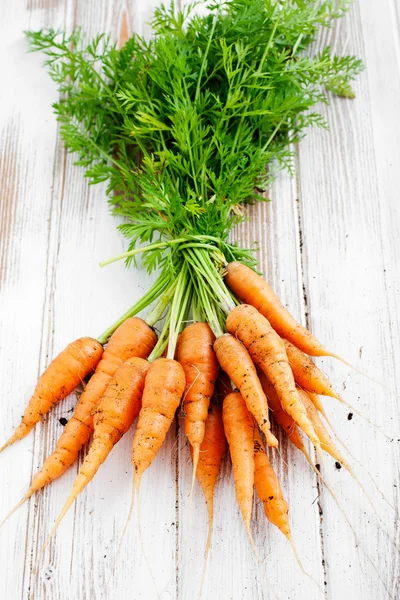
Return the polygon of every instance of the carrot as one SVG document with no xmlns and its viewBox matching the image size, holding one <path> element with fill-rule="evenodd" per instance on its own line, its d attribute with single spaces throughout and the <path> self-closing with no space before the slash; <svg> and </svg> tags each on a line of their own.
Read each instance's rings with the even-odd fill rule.
<svg viewBox="0 0 400 600">
<path fill-rule="evenodd" d="M 257 553 L 250 529 L 250 524 L 253 498 L 254 476 L 254 448 L 253 437 L 254 423 L 253 418 L 247 407 L 242 395 L 238 392 L 232 392 L 225 397 L 222 411 L 224 430 L 229 446 L 233 468 L 236 496 L 250 542 L 257 556 Z"/>
<path fill-rule="evenodd" d="M 148 468 L 158 452 L 164 440 L 171 425 L 185 389 L 185 373 L 180 363 L 172 359 L 164 358 L 158 358 L 151 366 L 147 375 L 142 401 L 142 408 L 140 412 L 138 422 L 133 441 L 132 461 L 134 468 L 134 482 L 136 490 L 138 490 L 143 472 Z"/>
<path fill-rule="evenodd" d="M 68 396 L 97 365 L 103 353 L 103 346 L 94 339 L 89 337 L 83 337 L 69 344 L 50 364 L 41 376 L 25 411 L 21 422 L 10 439 L 0 448 L 0 453 L 16 441 L 24 438 L 51 408 L 54 404 Z"/>
<path fill-rule="evenodd" d="M 263 391 L 254 365 L 248 352 L 241 342 L 229 334 L 225 334 L 216 339 L 214 345 L 214 349 L 221 367 L 228 375 L 235 385 L 240 391 L 246 403 L 248 409 L 255 418 L 260 428 L 266 437 L 268 445 L 275 447 L 279 444 L 270 430 L 270 425 L 267 399 Z"/>
<path fill-rule="evenodd" d="M 251 305 L 267 318 L 273 328 L 280 336 L 289 340 L 299 348 L 308 354 L 315 356 L 332 356 L 337 357 L 329 352 L 324 347 L 308 330 L 298 323 L 280 301 L 278 297 L 267 282 L 254 271 L 245 265 L 239 262 L 232 262 L 227 267 L 227 272 L 225 278 L 227 284 L 237 297 L 243 302 Z"/>
<path fill-rule="evenodd" d="M 93 412 L 108 384 L 121 364 L 130 358 L 135 357 L 145 358 L 149 355 L 157 340 L 156 334 L 141 318 L 133 317 L 126 320 L 112 335 L 96 368 L 95 372 L 89 381 L 81 397 L 72 417 L 68 422 L 59 440 L 53 453 L 48 456 L 39 472 L 34 476 L 30 488 L 22 499 L 10 512 L 2 523 L 38 490 L 59 477 L 75 462 L 81 449 L 88 441 L 93 431 Z"/>
<path fill-rule="evenodd" d="M 308 417 L 305 409 L 298 397 L 292 372 L 286 354 L 283 342 L 271 326 L 267 319 L 252 306 L 243 304 L 236 307 L 228 316 L 226 323 L 227 330 L 241 341 L 248 350 L 253 361 L 266 375 L 274 387 L 286 412 L 293 417 L 315 446 L 319 447 L 319 440 Z"/>
<path fill-rule="evenodd" d="M 128 430 L 138 415 L 141 407 L 141 401 L 146 375 L 150 366 L 147 360 L 135 357 L 129 359 L 119 367 L 114 376 L 109 382 L 103 395 L 94 413 L 94 427 L 93 440 L 88 453 L 76 478 L 71 492 L 41 552 L 43 552 L 66 513 L 77 497 L 92 479 L 115 445 Z"/>
<path fill-rule="evenodd" d="M 184 329 L 179 338 L 177 357 L 185 372 L 186 386 L 183 403 L 184 417 L 184 429 L 192 450 L 193 466 L 192 489 L 199 460 L 200 447 L 205 434 L 205 424 L 218 373 L 218 362 L 213 347 L 215 337 L 207 323 L 198 322 L 190 325 Z"/>
<path fill-rule="evenodd" d="M 325 374 L 317 367 L 310 357 L 297 347 L 287 340 L 283 340 L 288 360 L 292 370 L 296 383 L 305 390 L 316 394 L 329 396 L 343 402 L 343 398 L 334 390 Z"/>
<path fill-rule="evenodd" d="M 288 516 L 289 508 L 288 504 L 283 495 L 278 479 L 274 470 L 271 465 L 266 453 L 258 428 L 254 426 L 254 455 L 255 467 L 254 478 L 257 494 L 264 506 L 264 510 L 267 517 L 270 522 L 280 529 L 281 532 L 291 541 L 289 518 Z"/>
<path fill-rule="evenodd" d="M 201 444 L 198 465 L 196 473 L 196 477 L 202 489 L 206 501 L 208 514 L 208 532 L 204 560 L 204 564 L 200 596 L 201 598 L 207 564 L 207 560 L 211 543 L 211 539 L 214 513 L 214 491 L 220 468 L 222 458 L 226 451 L 227 443 L 224 431 L 221 406 L 213 402 L 208 410 L 208 414 L 205 424 L 205 430 L 203 440 Z M 191 447 L 192 457 L 195 450 Z"/>
</svg>

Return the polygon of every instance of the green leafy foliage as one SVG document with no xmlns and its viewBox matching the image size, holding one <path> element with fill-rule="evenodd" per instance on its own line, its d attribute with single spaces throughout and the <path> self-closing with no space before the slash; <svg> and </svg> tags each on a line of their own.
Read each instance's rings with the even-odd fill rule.
<svg viewBox="0 0 400 600">
<path fill-rule="evenodd" d="M 263 200 L 270 178 L 265 165 L 273 162 L 273 168 L 290 168 L 292 144 L 298 141 L 310 125 L 327 126 L 314 107 L 320 102 L 327 102 L 326 89 L 345 97 L 352 97 L 351 82 L 362 68 L 360 61 L 352 56 L 334 57 L 328 47 L 313 57 L 305 52 L 314 39 L 319 26 L 328 26 L 345 11 L 348 2 L 301 0 L 228 0 L 208 3 L 208 15 L 198 17 L 190 7 L 177 14 L 173 5 L 157 9 L 152 22 L 154 36 L 149 43 L 136 34 L 119 50 L 103 33 L 88 44 L 79 29 L 69 36 L 62 32 L 51 31 L 27 32 L 31 49 L 44 51 L 49 72 L 58 86 L 62 98 L 53 106 L 61 125 L 61 134 L 67 148 L 78 155 L 76 163 L 83 167 L 91 183 L 107 182 L 107 192 L 114 211 L 126 221 L 120 227 L 133 249 L 136 244 L 192 236 L 213 236 L 225 243 L 232 227 L 244 218 L 239 204 Z M 172 258 L 162 250 L 155 250 L 144 259 L 149 270 Z M 249 259 L 249 254 L 235 246 L 228 246 L 229 258 Z"/>
</svg>

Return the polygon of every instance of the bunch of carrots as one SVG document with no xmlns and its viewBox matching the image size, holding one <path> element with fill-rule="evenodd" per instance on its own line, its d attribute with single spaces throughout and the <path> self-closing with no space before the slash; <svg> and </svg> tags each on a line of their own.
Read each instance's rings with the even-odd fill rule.
<svg viewBox="0 0 400 600">
<path fill-rule="evenodd" d="M 287 504 L 269 457 L 279 444 L 271 429 L 270 414 L 321 478 L 303 442 L 303 433 L 320 455 L 325 451 L 355 475 L 335 444 L 320 396 L 328 395 L 346 404 L 310 357 L 339 357 L 329 351 L 286 310 L 267 282 L 252 268 L 257 265 L 252 252 L 230 242 L 231 229 L 246 218 L 245 203 L 263 201 L 271 178 L 265 164 L 290 167 L 292 149 L 309 125 L 325 125 L 314 106 L 326 98 L 324 89 L 345 98 L 354 98 L 351 83 L 363 66 L 355 56 L 333 56 L 329 47 L 310 57 L 306 53 L 320 26 L 330 26 L 333 19 L 343 16 L 347 1 L 210 0 L 207 14 L 199 16 L 192 5 L 179 12 L 173 4 L 156 9 L 152 24 L 154 35 L 150 42 L 134 34 L 120 49 L 101 33 L 88 43 L 79 29 L 69 36 L 59 31 L 27 32 L 31 50 L 45 52 L 45 63 L 60 92 L 60 100 L 54 106 L 65 145 L 93 184 L 107 182 L 107 195 L 114 213 L 123 218 L 120 229 L 129 241 L 128 251 L 101 264 L 125 258 L 128 266 L 140 255 L 147 270 L 158 269 L 158 278 L 147 293 L 97 339 L 81 338 L 68 345 L 43 372 L 18 428 L 1 450 L 27 435 L 51 407 L 88 379 L 73 415 L 53 451 L 16 508 L 74 464 L 82 447 L 91 439 L 91 445 L 68 498 L 50 535 L 115 445 L 137 419 L 132 452 L 134 499 L 143 474 L 159 451 L 178 410 L 182 412 L 193 463 L 192 489 L 197 479 L 207 502 L 209 522 L 206 557 L 211 543 L 214 490 L 225 449 L 229 446 L 238 503 L 251 544 L 251 511 L 254 487 L 264 506 L 266 516 L 292 543 Z M 144 320 L 137 315 L 151 307 Z M 160 322 L 158 337 L 153 329 Z"/>
<path fill-rule="evenodd" d="M 28 491 L 7 518 L 37 491 L 61 476 L 77 459 L 81 449 L 91 438 L 91 445 L 68 498 L 50 534 L 50 539 L 73 502 L 91 480 L 114 446 L 137 419 L 132 451 L 133 479 L 133 495 L 138 492 L 143 473 L 151 464 L 161 447 L 178 410 L 183 412 L 184 429 L 190 445 L 193 467 L 193 482 L 197 478 L 207 503 L 209 519 L 209 532 L 206 548 L 206 558 L 210 547 L 213 516 L 213 497 L 221 462 L 228 444 L 233 467 L 236 495 L 247 533 L 255 550 L 250 528 L 254 486 L 270 522 L 277 526 L 293 545 L 286 502 L 277 476 L 268 457 L 267 448 L 277 448 L 278 440 L 271 431 L 270 414 L 315 470 L 299 431 L 309 439 L 318 451 L 324 450 L 353 473 L 334 443 L 320 416 L 325 414 L 319 395 L 327 395 L 344 402 L 309 356 L 334 356 L 306 329 L 296 322 L 264 279 L 249 267 L 233 261 L 224 268 L 224 277 L 230 291 L 240 300 L 226 317 L 226 333 L 221 332 L 216 336 L 208 323 L 195 320 L 180 333 L 175 345 L 169 345 L 166 357 L 153 327 L 165 300 L 143 320 L 137 317 L 129 317 L 117 326 L 104 347 L 101 339 L 81 338 L 69 344 L 51 363 L 41 376 L 19 426 L 0 451 L 26 436 L 48 411 L 90 376 L 72 416 L 52 453 L 35 476 Z"/>
</svg>

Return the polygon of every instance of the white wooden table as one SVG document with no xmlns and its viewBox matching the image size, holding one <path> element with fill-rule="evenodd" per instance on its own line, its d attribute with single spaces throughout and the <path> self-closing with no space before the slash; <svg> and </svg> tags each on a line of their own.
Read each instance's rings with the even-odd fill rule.
<svg viewBox="0 0 400 600">
<path fill-rule="evenodd" d="M 271 204 L 255 207 L 253 221 L 238 231 L 239 241 L 248 246 L 256 239 L 260 242 L 260 262 L 271 283 L 292 312 L 332 349 L 393 390 L 399 390 L 400 322 L 399 314 L 400 258 L 400 16 L 397 0 L 359 0 L 346 18 L 321 35 L 320 44 L 330 43 L 337 52 L 352 52 L 364 59 L 367 69 L 356 82 L 356 101 L 333 99 L 331 109 L 320 109 L 328 116 L 331 132 L 312 130 L 297 150 L 295 176 L 281 175 L 271 189 Z M 70 340 L 82 335 L 97 335 L 148 288 L 150 281 L 145 272 L 127 272 L 121 263 L 101 271 L 97 262 L 125 248 L 107 208 L 103 187 L 89 187 L 61 144 L 51 106 L 57 92 L 41 66 L 42 56 L 27 54 L 23 29 L 81 25 L 87 32 L 110 31 L 116 38 L 135 30 L 143 33 L 157 0 L 14 0 L 0 2 L 0 48 L 2 81 L 0 91 L 0 437 L 3 442 L 15 427 L 39 373 Z M 0 598 L 50 600 L 133 600 L 157 598 L 154 581 L 162 600 L 197 598 L 206 532 L 206 513 L 201 493 L 196 490 L 191 521 L 188 497 L 191 465 L 186 441 L 177 421 L 156 461 L 143 478 L 141 493 L 142 548 L 136 521 L 131 524 L 113 576 L 117 542 L 127 513 L 131 493 L 130 434 L 126 435 L 65 519 L 34 574 L 32 570 L 46 536 L 67 495 L 77 471 L 76 466 L 19 510 L 0 531 Z M 359 539 L 358 548 L 351 530 L 328 493 L 320 485 L 302 457 L 281 439 L 281 453 L 274 461 L 290 504 L 294 537 L 306 569 L 318 580 L 330 600 L 377 600 L 400 597 L 400 558 L 357 484 L 328 457 L 322 469 L 339 496 Z M 265 600 L 273 597 L 265 579 L 265 567 L 279 599 L 312 600 L 323 597 L 314 584 L 300 573 L 288 544 L 279 531 L 267 524 L 259 502 L 254 505 L 254 537 L 265 563 L 261 569 L 253 558 L 235 500 L 230 466 L 226 461 L 217 490 L 215 528 L 204 593 L 208 600 Z M 363 469 L 354 466 L 384 517 L 389 535 L 398 538 L 400 432 L 397 397 L 339 363 L 329 359 L 318 362 L 348 400 L 395 437 L 390 441 L 356 416 L 348 421 L 348 411 L 332 399 L 325 402 L 333 423 L 358 460 L 367 467 L 396 509 L 396 514 L 380 498 Z M 0 515 L 4 515 L 26 490 L 30 479 L 63 431 L 58 418 L 68 417 L 76 399 L 72 396 L 57 407 L 32 434 L 0 456 Z"/>
</svg>

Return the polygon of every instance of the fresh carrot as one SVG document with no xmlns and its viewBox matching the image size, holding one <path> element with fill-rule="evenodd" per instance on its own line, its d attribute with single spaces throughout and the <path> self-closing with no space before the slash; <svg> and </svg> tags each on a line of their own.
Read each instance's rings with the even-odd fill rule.
<svg viewBox="0 0 400 600">
<path fill-rule="evenodd" d="M 215 337 L 207 323 L 199 322 L 190 325 L 183 330 L 178 341 L 177 359 L 182 366 L 185 373 L 186 387 L 183 401 L 184 421 L 184 429 L 192 450 L 193 466 L 192 489 L 199 460 L 200 449 L 205 433 L 205 424 L 211 399 L 213 395 L 219 368 L 217 358 L 213 349 Z"/>
<path fill-rule="evenodd" d="M 265 374 L 273 385 L 285 410 L 299 425 L 306 433 L 315 446 L 319 447 L 319 440 L 308 417 L 305 409 L 299 399 L 291 369 L 286 354 L 284 345 L 281 339 L 264 316 L 260 313 L 253 306 L 242 304 L 233 309 L 228 316 L 226 323 L 227 330 L 241 341 L 248 350 L 253 361 Z"/>
<path fill-rule="evenodd" d="M 289 518 L 288 514 L 289 510 L 289 506 L 283 495 L 278 478 L 268 458 L 257 425 L 254 428 L 254 456 L 255 466 L 254 479 L 257 495 L 263 504 L 265 513 L 269 521 L 277 527 L 291 541 Z"/>
<path fill-rule="evenodd" d="M 158 452 L 165 438 L 174 418 L 175 413 L 181 401 L 185 388 L 185 373 L 180 363 L 172 359 L 164 358 L 159 358 L 152 363 L 147 375 L 142 401 L 142 408 L 140 412 L 138 422 L 133 441 L 132 461 L 134 468 L 134 479 L 135 489 L 138 490 L 143 473 L 148 468 Z"/>
<path fill-rule="evenodd" d="M 145 359 L 133 357 L 129 359 L 120 366 L 113 377 L 109 382 L 103 395 L 94 413 L 94 428 L 93 439 L 88 453 L 76 478 L 71 492 L 42 550 L 44 550 L 55 532 L 66 513 L 78 496 L 92 479 L 115 445 L 128 430 L 138 415 L 141 407 L 141 401 L 146 375 L 151 365 Z"/>
<path fill-rule="evenodd" d="M 48 456 L 39 472 L 34 476 L 30 488 L 19 503 L 10 511 L 5 520 L 38 490 L 59 477 L 75 462 L 81 449 L 88 441 L 93 431 L 93 413 L 108 384 L 121 364 L 130 358 L 136 357 L 145 358 L 149 355 L 157 340 L 156 334 L 142 319 L 135 317 L 127 319 L 112 335 L 96 368 L 95 372 L 89 381 L 82 394 L 73 415 L 66 425 L 53 453 Z"/>
<path fill-rule="evenodd" d="M 228 375 L 240 392 L 246 403 L 248 409 L 255 418 L 260 428 L 266 437 L 268 445 L 275 447 L 279 444 L 270 430 L 269 412 L 267 399 L 263 391 L 253 362 L 248 352 L 241 342 L 233 336 L 229 334 L 225 334 L 216 339 L 214 345 L 214 349 L 221 367 Z"/>
<path fill-rule="evenodd" d="M 228 442 L 233 468 L 236 496 L 250 542 L 257 556 L 257 553 L 250 529 L 250 524 L 253 498 L 254 476 L 254 444 L 253 439 L 254 421 L 252 416 L 247 407 L 242 395 L 238 392 L 232 392 L 225 397 L 222 411 L 224 430 Z"/>
<path fill-rule="evenodd" d="M 310 357 L 297 347 L 287 340 L 283 340 L 289 363 L 293 373 L 296 383 L 305 390 L 316 394 L 329 396 L 339 400 L 343 401 L 340 395 L 334 390 L 325 374 L 317 367 Z"/>
<path fill-rule="evenodd" d="M 227 267 L 227 272 L 225 278 L 227 284 L 237 297 L 243 302 L 251 305 L 267 318 L 274 330 L 282 337 L 289 340 L 299 348 L 308 354 L 315 356 L 332 356 L 340 358 L 329 352 L 324 347 L 308 330 L 298 323 L 280 301 L 278 297 L 267 282 L 254 271 L 245 265 L 239 262 L 232 262 Z"/>
<path fill-rule="evenodd" d="M 89 337 L 83 337 L 69 344 L 50 364 L 41 376 L 25 411 L 21 422 L 10 439 L 0 448 L 1 452 L 18 440 L 24 438 L 50 409 L 55 404 L 69 395 L 97 365 L 103 353 L 103 346 L 94 339 Z"/>
<path fill-rule="evenodd" d="M 222 418 L 222 410 L 219 404 L 212 402 L 208 411 L 208 415 L 205 424 L 205 430 L 203 440 L 201 444 L 198 465 L 196 473 L 196 477 L 202 489 L 206 501 L 208 514 L 208 532 L 205 552 L 201 591 L 203 586 L 211 540 L 214 514 L 214 491 L 218 476 L 222 459 L 225 453 L 227 445 Z M 192 457 L 195 450 L 191 447 Z"/>
</svg>

